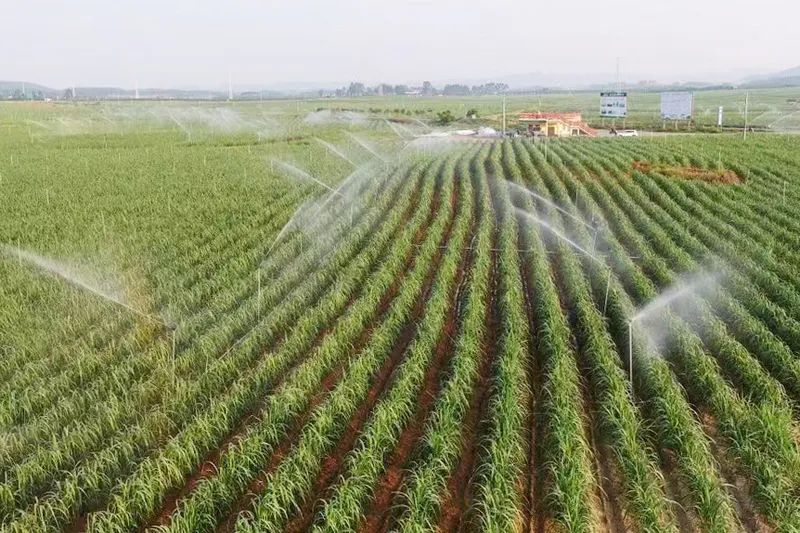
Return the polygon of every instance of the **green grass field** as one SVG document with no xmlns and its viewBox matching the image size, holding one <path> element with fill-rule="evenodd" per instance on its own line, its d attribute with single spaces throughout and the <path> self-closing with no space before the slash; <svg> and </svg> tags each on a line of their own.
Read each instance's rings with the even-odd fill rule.
<svg viewBox="0 0 800 533">
<path fill-rule="evenodd" d="M 727 90 L 695 91 L 695 127 L 714 129 L 717 124 L 717 113 L 719 105 L 724 107 L 723 127 L 728 128 L 743 128 L 744 122 L 745 96 L 749 91 L 748 122 L 750 126 L 778 131 L 800 131 L 800 87 L 783 89 Z M 390 111 L 401 109 L 410 111 L 412 115 L 433 118 L 433 112 L 448 109 L 458 117 L 464 117 L 469 109 L 478 110 L 479 118 L 488 119 L 496 126 L 501 124 L 502 105 L 500 96 L 482 96 L 478 97 L 381 97 L 354 99 L 326 99 L 302 101 L 303 106 L 336 107 L 356 109 Z M 611 127 L 612 121 L 608 119 L 603 120 L 599 115 L 600 97 L 598 92 L 576 92 L 572 93 L 551 93 L 539 95 L 516 95 L 507 97 L 507 111 L 509 126 L 516 123 L 516 114 L 523 111 L 580 111 L 590 124 L 597 127 Z M 652 129 L 664 129 L 664 124 L 660 117 L 660 92 L 651 93 L 630 91 L 628 101 L 629 116 L 625 123 L 629 127 Z M 674 123 L 667 122 L 666 130 L 675 129 Z M 680 123 L 679 130 L 686 130 L 686 123 Z M 622 127 L 622 119 L 617 119 L 616 126 Z"/>
<path fill-rule="evenodd" d="M 694 135 L 552 141 L 420 138 L 436 110 L 476 107 L 483 117 L 498 112 L 498 99 L 392 99 L 246 103 L 130 102 L 0 105 L 0 498 L 0 531 L 458 531 L 796 531 L 800 526 L 800 220 L 800 136 L 763 133 Z M 751 91 L 753 123 L 764 125 L 786 113 L 794 92 Z M 741 92 L 697 94 L 698 120 L 716 121 L 716 105 L 736 110 Z M 542 96 L 542 110 L 595 109 L 599 96 Z M 633 95 L 631 122 L 657 123 L 657 95 Z M 421 110 L 414 121 L 386 123 L 396 109 Z M 510 110 L 532 109 L 539 99 L 513 97 Z M 318 112 L 319 108 L 373 109 L 372 113 Z"/>
</svg>

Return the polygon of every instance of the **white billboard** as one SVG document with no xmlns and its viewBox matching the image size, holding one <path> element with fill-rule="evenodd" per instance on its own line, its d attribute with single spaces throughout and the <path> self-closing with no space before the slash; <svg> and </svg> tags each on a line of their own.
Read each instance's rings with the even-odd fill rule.
<svg viewBox="0 0 800 533">
<path fill-rule="evenodd" d="M 692 118 L 694 109 L 693 92 L 665 92 L 661 93 L 661 103 L 660 107 L 662 119 L 669 120 L 687 120 Z"/>
<path fill-rule="evenodd" d="M 601 92 L 600 115 L 603 117 L 610 117 L 614 118 L 619 117 L 626 117 L 627 113 L 627 92 Z"/>
</svg>

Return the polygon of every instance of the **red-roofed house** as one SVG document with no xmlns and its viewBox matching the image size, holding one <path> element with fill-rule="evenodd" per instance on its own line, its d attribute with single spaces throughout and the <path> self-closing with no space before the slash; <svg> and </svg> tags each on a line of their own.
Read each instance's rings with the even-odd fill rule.
<svg viewBox="0 0 800 533">
<path fill-rule="evenodd" d="M 527 124 L 529 134 L 536 136 L 558 137 L 571 136 L 587 136 L 594 137 L 598 133 L 587 125 L 582 119 L 581 113 L 575 112 L 561 113 L 525 112 L 520 114 L 519 119 L 520 123 Z"/>
</svg>

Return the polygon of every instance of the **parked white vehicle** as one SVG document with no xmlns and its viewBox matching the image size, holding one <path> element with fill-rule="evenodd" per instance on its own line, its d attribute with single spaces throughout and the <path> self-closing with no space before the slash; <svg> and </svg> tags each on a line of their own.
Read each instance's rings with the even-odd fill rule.
<svg viewBox="0 0 800 533">
<path fill-rule="evenodd" d="M 638 137 L 639 135 L 637 130 L 631 129 L 618 130 L 612 129 L 609 134 L 624 137 Z"/>
</svg>

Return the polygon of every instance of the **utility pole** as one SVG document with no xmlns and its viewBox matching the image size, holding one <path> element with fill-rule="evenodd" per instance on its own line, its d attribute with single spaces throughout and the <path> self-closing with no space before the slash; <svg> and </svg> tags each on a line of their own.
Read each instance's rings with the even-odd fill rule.
<svg viewBox="0 0 800 533">
<path fill-rule="evenodd" d="M 502 132 L 504 138 L 506 134 L 506 97 L 507 96 L 503 95 L 502 104 Z"/>
<path fill-rule="evenodd" d="M 233 93 L 232 80 L 232 76 L 229 72 L 228 96 L 228 100 L 231 101 L 233 100 Z"/>
<path fill-rule="evenodd" d="M 746 92 L 745 104 L 744 117 L 744 126 L 743 139 L 746 140 L 747 136 L 748 122 L 748 118 L 749 96 L 749 92 Z"/>
</svg>

